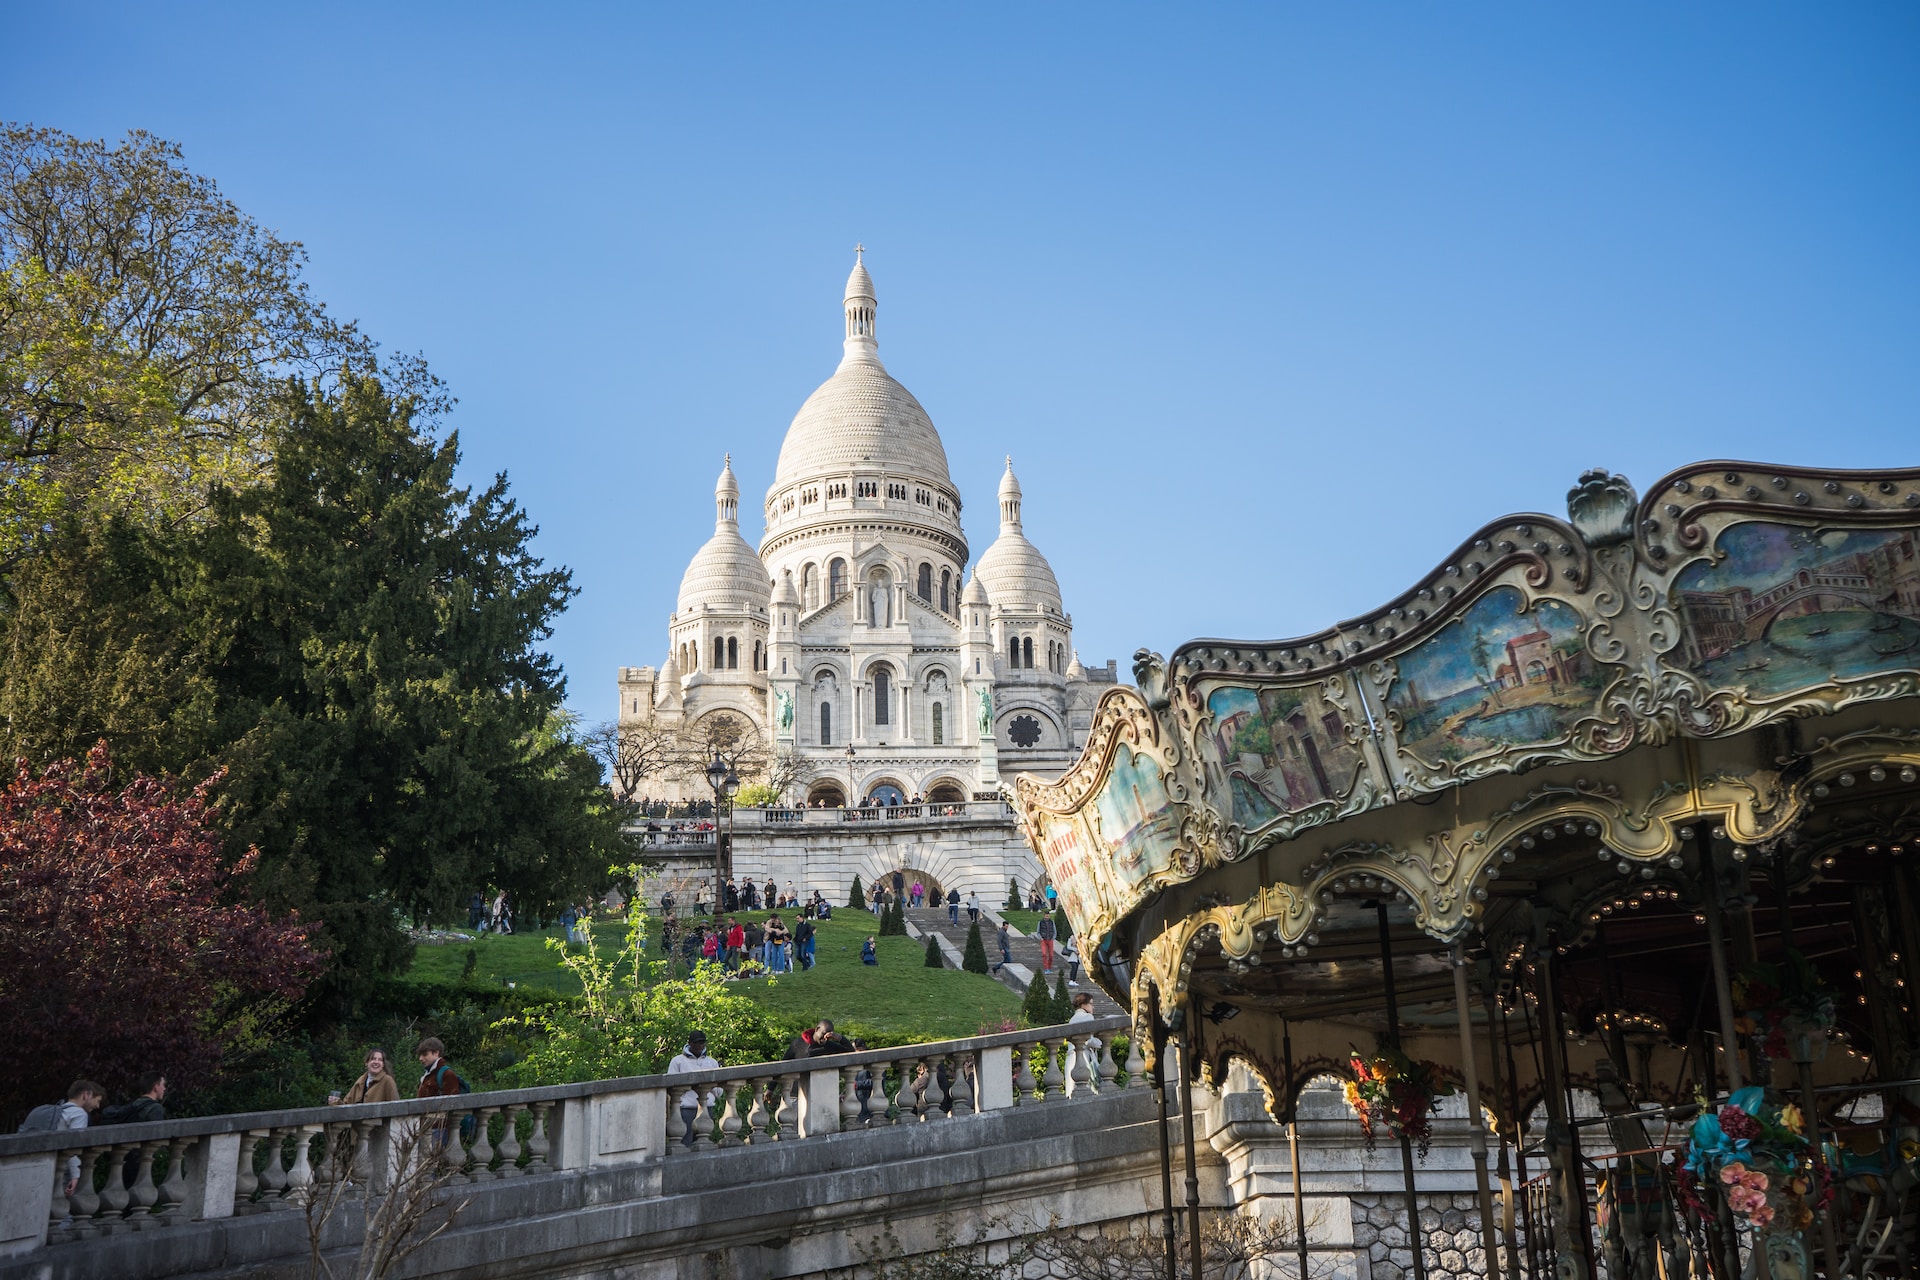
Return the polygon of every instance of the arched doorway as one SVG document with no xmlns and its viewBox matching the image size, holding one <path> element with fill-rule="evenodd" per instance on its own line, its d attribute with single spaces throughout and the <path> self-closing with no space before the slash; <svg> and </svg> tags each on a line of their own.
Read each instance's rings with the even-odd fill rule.
<svg viewBox="0 0 1920 1280">
<path fill-rule="evenodd" d="M 867 794 L 867 798 L 873 801 L 876 805 L 887 806 L 894 806 L 905 804 L 907 798 L 900 786 L 890 781 L 881 781 L 872 785 Z"/>
<path fill-rule="evenodd" d="M 814 783 L 808 790 L 806 803 L 808 807 L 845 807 L 845 791 L 837 782 L 823 780 Z"/>
<path fill-rule="evenodd" d="M 966 794 L 959 784 L 949 779 L 942 779 L 932 784 L 926 793 L 926 802 L 938 804 L 965 803 Z"/>
</svg>

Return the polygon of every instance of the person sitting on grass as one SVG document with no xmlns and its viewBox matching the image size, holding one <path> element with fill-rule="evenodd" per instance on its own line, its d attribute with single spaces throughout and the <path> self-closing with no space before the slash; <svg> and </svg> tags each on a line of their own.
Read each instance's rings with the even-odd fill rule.
<svg viewBox="0 0 1920 1280">
<path fill-rule="evenodd" d="M 861 962 L 865 965 L 874 966 L 878 965 L 876 942 L 874 936 L 869 935 L 863 944 L 861 952 Z"/>
</svg>

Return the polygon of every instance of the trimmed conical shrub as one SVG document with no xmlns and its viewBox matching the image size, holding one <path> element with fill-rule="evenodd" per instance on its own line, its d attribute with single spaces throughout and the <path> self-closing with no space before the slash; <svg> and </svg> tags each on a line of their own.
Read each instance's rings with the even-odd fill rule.
<svg viewBox="0 0 1920 1280">
<path fill-rule="evenodd" d="M 1063 947 L 1073 932 L 1071 922 L 1064 910 L 1054 912 L 1057 931 L 1056 944 Z"/>
<path fill-rule="evenodd" d="M 945 964 L 941 949 L 939 945 L 939 935 L 929 932 L 926 937 L 925 960 L 925 967 L 932 968 L 944 968 Z"/>
<path fill-rule="evenodd" d="M 1064 965 L 1058 968 L 1056 986 L 1050 1002 L 1051 1008 L 1050 1021 L 1054 1023 L 1066 1023 L 1072 1014 L 1071 998 L 1067 985 L 1066 969 Z"/>
<path fill-rule="evenodd" d="M 966 971 L 985 975 L 991 972 L 984 946 L 980 925 L 976 919 L 971 925 L 963 953 L 962 968 Z"/>
<path fill-rule="evenodd" d="M 1027 990 L 1021 1013 L 1022 1022 L 1029 1028 L 1046 1026 L 1053 1024 L 1051 997 L 1048 992 L 1045 975 L 1041 973 L 1035 973 Z"/>
<path fill-rule="evenodd" d="M 865 908 L 868 904 L 865 899 L 865 892 L 860 878 L 857 874 L 852 881 L 847 906 L 854 908 Z"/>
<path fill-rule="evenodd" d="M 1020 900 L 1017 879 L 1009 878 L 1009 893 L 1003 909 L 1013 911 L 1022 910 L 1025 904 Z"/>
</svg>

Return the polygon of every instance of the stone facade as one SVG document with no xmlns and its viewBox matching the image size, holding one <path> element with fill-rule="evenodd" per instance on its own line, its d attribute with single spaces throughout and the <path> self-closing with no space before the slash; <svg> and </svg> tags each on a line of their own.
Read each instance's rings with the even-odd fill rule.
<svg viewBox="0 0 1920 1280">
<path fill-rule="evenodd" d="M 1022 491 L 1009 462 L 999 490 L 1000 534 L 963 583 L 970 556 L 941 439 L 924 409 L 882 366 L 877 353 L 874 288 L 865 266 L 857 263 L 846 287 L 844 359 L 792 420 L 764 506 L 766 531 L 756 550 L 739 533 L 739 489 L 728 461 L 716 486 L 716 531 L 689 563 L 669 625 L 666 663 L 619 669 L 620 720 L 694 731 L 706 717 L 727 711 L 752 723 L 770 745 L 808 758 L 815 776 L 790 803 L 829 805 L 875 799 L 962 801 L 998 795 L 1013 770 L 1058 775 L 1079 756 L 1100 694 L 1119 680 L 1115 663 L 1087 670 L 1072 649 L 1072 625 L 1051 568 L 1022 531 Z M 1028 877 L 1038 869 L 1009 823 L 1003 848 L 990 849 L 971 836 L 953 847 L 980 852 L 979 875 Z M 705 781 L 663 779 L 647 783 L 653 799 L 705 799 Z"/>
</svg>

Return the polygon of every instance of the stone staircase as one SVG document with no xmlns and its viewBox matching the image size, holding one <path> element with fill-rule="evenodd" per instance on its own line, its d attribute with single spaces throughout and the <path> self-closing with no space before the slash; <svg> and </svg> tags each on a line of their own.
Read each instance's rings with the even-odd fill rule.
<svg viewBox="0 0 1920 1280">
<path fill-rule="evenodd" d="M 919 940 L 931 933 L 940 936 L 949 967 L 960 967 L 971 922 L 963 905 L 957 926 L 950 922 L 945 905 L 906 910 L 909 934 Z M 1009 932 L 1011 961 L 993 976 L 1023 995 L 1040 970 L 1040 942 L 1036 938 L 1013 929 Z M 1101 1017 L 1128 1012 L 1089 979 L 1083 962 L 1079 984 L 1069 990 L 1086 992 L 1094 996 L 1094 1014 Z M 981 915 L 982 939 L 990 966 L 1000 963 L 996 935 L 1000 920 L 996 912 L 983 908 Z M 1050 991 L 1057 979 L 1061 961 L 1056 947 L 1054 972 L 1044 975 Z"/>
</svg>

